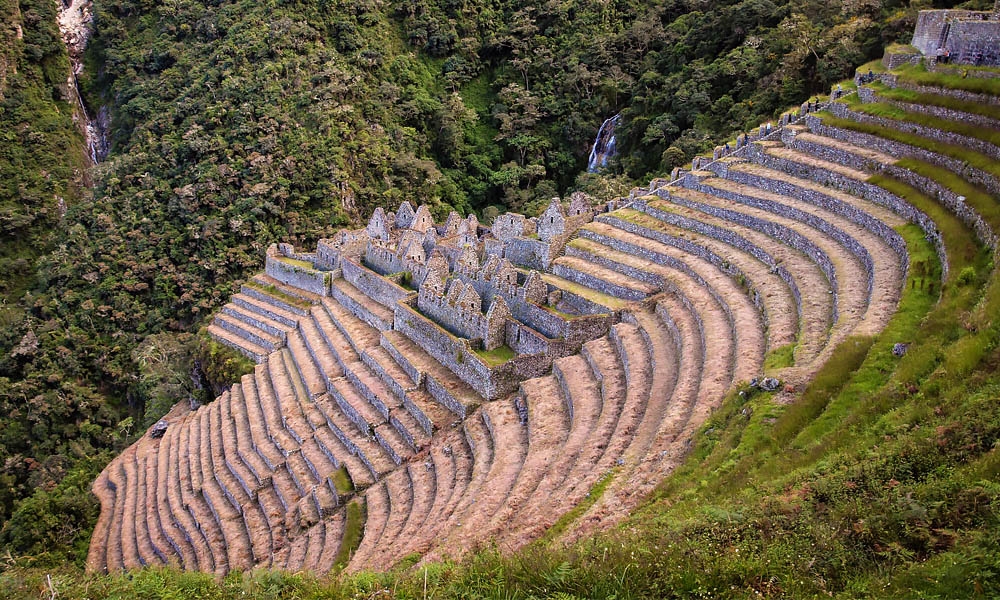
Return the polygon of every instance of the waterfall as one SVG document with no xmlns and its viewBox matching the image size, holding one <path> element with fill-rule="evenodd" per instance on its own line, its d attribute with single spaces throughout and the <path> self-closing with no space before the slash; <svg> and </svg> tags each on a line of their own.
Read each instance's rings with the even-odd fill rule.
<svg viewBox="0 0 1000 600">
<path fill-rule="evenodd" d="M 69 55 L 71 67 L 67 82 L 79 105 L 79 116 L 84 120 L 81 130 L 84 135 L 90 158 L 96 164 L 105 158 L 109 150 L 106 134 L 109 122 L 109 115 L 106 107 L 101 107 L 95 116 L 90 114 L 83 100 L 77 77 L 83 68 L 83 54 L 91 33 L 91 0 L 63 0 L 57 4 L 59 10 L 58 25 Z"/>
<path fill-rule="evenodd" d="M 596 172 L 600 169 L 606 167 L 608 160 L 616 154 L 616 137 L 615 130 L 620 121 L 621 115 L 620 113 L 605 120 L 600 127 L 589 156 L 587 172 Z"/>
</svg>

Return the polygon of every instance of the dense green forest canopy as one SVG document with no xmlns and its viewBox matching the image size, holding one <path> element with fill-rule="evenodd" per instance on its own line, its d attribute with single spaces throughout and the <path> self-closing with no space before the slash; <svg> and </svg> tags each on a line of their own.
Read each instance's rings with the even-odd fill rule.
<svg viewBox="0 0 1000 600">
<path fill-rule="evenodd" d="M 192 392 L 188 376 L 198 344 L 190 334 L 234 290 L 237 280 L 260 267 L 264 247 L 280 239 L 305 246 L 367 216 L 374 207 L 422 201 L 439 217 L 451 210 L 477 211 L 487 219 L 499 210 L 534 211 L 552 196 L 578 188 L 606 198 L 683 163 L 701 150 L 816 94 L 912 31 L 916 10 L 931 3 L 896 0 L 585 1 L 413 0 L 194 1 L 95 0 L 93 35 L 81 81 L 87 106 L 111 108 L 111 156 L 88 172 L 67 79 L 69 66 L 49 0 L 0 0 L 0 154 L 0 293 L 0 543 L 14 555 L 81 556 L 97 507 L 86 490 L 93 473 L 145 425 Z M 603 119 L 620 112 L 619 156 L 606 174 L 583 174 L 590 145 Z"/>
</svg>

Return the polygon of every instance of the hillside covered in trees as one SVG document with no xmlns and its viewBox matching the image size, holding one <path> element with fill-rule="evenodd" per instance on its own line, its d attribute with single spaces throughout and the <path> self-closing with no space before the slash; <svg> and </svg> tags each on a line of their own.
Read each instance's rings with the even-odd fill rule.
<svg viewBox="0 0 1000 600">
<path fill-rule="evenodd" d="M 916 11 L 931 3 L 886 1 L 596 2 L 305 1 L 227 2 L 97 0 L 93 34 L 81 83 L 86 106 L 111 109 L 111 154 L 89 170 L 74 116 L 75 98 L 67 83 L 69 66 L 50 2 L 3 0 L 0 54 L 0 236 L 0 520 L 0 543 L 13 564 L 44 566 L 81 560 L 98 508 L 87 487 L 106 461 L 177 401 L 214 393 L 198 390 L 198 370 L 220 385 L 239 368 L 238 361 L 191 335 L 246 275 L 259 269 L 266 245 L 279 240 L 306 245 L 401 199 L 427 203 L 439 218 L 454 209 L 488 218 L 505 209 L 533 214 L 552 197 L 577 189 L 608 198 L 690 160 L 693 155 L 823 91 L 912 32 Z M 619 157 L 604 174 L 584 174 L 590 145 L 603 119 L 620 112 Z"/>
</svg>

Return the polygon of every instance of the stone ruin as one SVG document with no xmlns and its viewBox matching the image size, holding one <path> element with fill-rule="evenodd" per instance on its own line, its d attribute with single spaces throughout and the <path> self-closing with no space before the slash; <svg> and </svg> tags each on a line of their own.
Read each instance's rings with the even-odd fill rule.
<svg viewBox="0 0 1000 600">
<path fill-rule="evenodd" d="M 915 47 L 925 58 L 941 63 L 949 63 L 980 66 L 1000 66 L 1000 0 L 997 0 L 992 11 L 948 10 L 923 10 L 919 12 L 918 19 L 911 45 Z"/>
<path fill-rule="evenodd" d="M 926 189 L 995 253 L 998 236 L 966 200 L 897 164 L 896 157 L 917 156 L 1000 194 L 1000 182 L 968 165 L 879 136 L 830 125 L 812 103 L 772 127 L 742 135 L 736 144 L 625 197 L 597 204 L 582 195 L 551 202 L 539 217 L 505 213 L 488 226 L 455 213 L 436 224 L 426 206 L 403 202 L 393 213 L 377 208 L 364 228 L 340 231 L 308 253 L 282 243 L 267 248 L 264 272 L 247 281 L 206 329 L 213 338 L 251 357 L 257 366 L 211 403 L 200 407 L 181 403 L 105 469 L 92 486 L 102 505 L 87 560 L 90 570 L 114 571 L 163 564 L 222 575 L 233 569 L 267 568 L 325 573 L 335 569 L 390 569 L 416 554 L 421 562 L 454 558 L 486 543 L 513 550 L 533 541 L 587 498 L 602 477 L 609 482 L 561 535 L 570 541 L 617 522 L 679 464 L 699 427 L 739 382 L 754 382 L 760 393 L 789 394 L 803 387 L 844 339 L 879 333 L 895 310 L 910 268 L 907 244 L 896 230 L 909 221 L 922 228 L 948 275 L 947 255 L 935 220 L 869 179 L 875 171 Z M 923 129 L 912 133 L 1000 158 L 1000 150 L 959 134 Z M 793 348 L 793 365 L 764 371 L 764 357 L 772 351 Z M 824 107 L 842 119 L 869 123 L 872 117 L 835 101 Z M 361 540 L 351 544 L 346 532 L 361 530 Z M 886 119 L 882 127 L 907 127 Z"/>
</svg>

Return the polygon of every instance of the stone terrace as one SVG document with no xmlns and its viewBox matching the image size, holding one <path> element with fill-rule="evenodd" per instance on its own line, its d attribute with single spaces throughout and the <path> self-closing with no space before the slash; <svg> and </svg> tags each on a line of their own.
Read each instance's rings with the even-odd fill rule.
<svg viewBox="0 0 1000 600">
<path fill-rule="evenodd" d="M 967 168 L 944 155 L 845 127 L 845 119 L 867 124 L 876 118 L 836 103 L 837 126 L 828 125 L 829 112 L 789 115 L 692 166 L 625 198 L 599 205 L 576 193 L 567 205 L 555 198 L 542 216 L 501 215 L 490 228 L 455 214 L 435 225 L 427 208 L 404 202 L 394 214 L 378 209 L 365 229 L 341 232 L 307 253 L 282 244 L 268 249 L 265 272 L 246 282 L 208 328 L 214 338 L 250 356 L 258 367 L 212 403 L 193 412 L 180 404 L 167 416 L 165 436 L 146 435 L 111 463 L 92 486 L 103 507 L 87 560 L 92 570 L 117 570 L 164 563 L 215 573 L 260 567 L 290 570 L 387 569 L 414 552 L 428 560 L 458 555 L 492 540 L 512 550 L 540 537 L 606 477 L 611 481 L 564 533 L 568 540 L 613 523 L 633 507 L 681 460 L 695 431 L 735 384 L 761 378 L 768 353 L 792 355 L 790 363 L 765 373 L 782 381 L 777 393 L 789 401 L 849 335 L 879 333 L 895 310 L 910 261 L 899 228 L 909 221 L 920 225 L 945 257 L 933 219 L 868 180 L 874 171 L 933 186 L 896 164 L 898 158 L 914 156 L 966 176 Z M 915 134 L 990 155 L 1000 151 L 984 140 L 922 127 Z M 936 195 L 994 245 L 996 238 L 972 207 L 940 189 Z M 1000 190 L 993 175 L 974 170 L 976 184 Z M 346 531 L 363 525 L 360 544 L 344 548 Z M 912 132 L 904 121 L 881 124 Z"/>
</svg>

